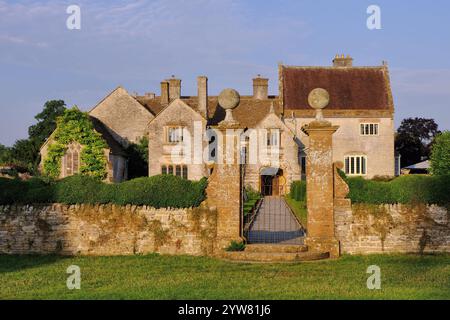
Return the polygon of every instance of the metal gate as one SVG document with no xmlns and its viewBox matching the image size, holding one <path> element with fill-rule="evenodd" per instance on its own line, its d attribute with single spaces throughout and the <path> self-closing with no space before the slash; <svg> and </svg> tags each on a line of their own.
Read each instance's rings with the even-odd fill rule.
<svg viewBox="0 0 450 320">
<path fill-rule="evenodd" d="M 268 182 L 276 179 L 266 179 L 262 176 L 261 192 L 263 197 L 257 204 L 252 212 L 244 217 L 244 236 L 249 243 L 258 244 L 268 243 L 266 244 L 303 244 L 303 240 L 305 235 L 305 231 L 295 216 L 286 202 L 283 196 L 279 195 L 284 193 L 279 183 L 272 184 Z"/>
</svg>

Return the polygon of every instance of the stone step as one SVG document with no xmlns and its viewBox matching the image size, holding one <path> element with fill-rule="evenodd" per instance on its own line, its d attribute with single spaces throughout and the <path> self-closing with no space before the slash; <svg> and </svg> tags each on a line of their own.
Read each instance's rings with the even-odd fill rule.
<svg viewBox="0 0 450 320">
<path fill-rule="evenodd" d="M 255 252 L 276 253 L 293 253 L 304 252 L 308 251 L 308 247 L 305 245 L 292 245 L 272 244 L 249 244 L 251 245 L 246 245 L 245 252 Z"/>
<path fill-rule="evenodd" d="M 254 252 L 249 252 L 244 251 L 240 252 L 223 252 L 222 258 L 232 261 L 247 262 L 274 263 L 280 263 L 284 262 L 289 263 L 293 263 L 305 261 L 311 261 L 325 259 L 329 259 L 329 253 L 304 252 L 292 253 L 276 253 Z"/>
</svg>

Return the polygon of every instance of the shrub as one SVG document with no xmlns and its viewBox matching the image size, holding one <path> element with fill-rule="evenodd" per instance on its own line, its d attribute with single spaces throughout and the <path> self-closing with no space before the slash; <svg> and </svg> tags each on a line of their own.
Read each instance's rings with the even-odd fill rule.
<svg viewBox="0 0 450 320">
<path fill-rule="evenodd" d="M 350 190 L 349 197 L 353 203 L 387 204 L 404 203 L 422 203 L 444 205 L 450 204 L 450 176 L 438 176 L 440 177 L 410 175 L 412 176 L 402 176 L 388 182 L 368 180 L 361 178 L 347 178 L 346 180 L 349 185 Z"/>
<path fill-rule="evenodd" d="M 120 204 L 150 205 L 156 208 L 167 207 L 179 208 L 194 207 L 198 206 L 206 198 L 204 193 L 207 183 L 206 177 L 197 182 L 190 181 L 182 178 L 171 175 L 160 175 L 156 176 L 136 179 L 124 182 L 115 186 L 116 190 L 115 203 Z"/>
<path fill-rule="evenodd" d="M 244 242 L 231 241 L 230 245 L 226 248 L 226 251 L 233 252 L 237 252 L 244 251 L 246 246 Z"/>
<path fill-rule="evenodd" d="M 445 131 L 437 136 L 432 147 L 431 158 L 431 171 L 433 175 L 450 175 L 450 131 Z"/>
<path fill-rule="evenodd" d="M 247 186 L 245 189 L 246 199 L 249 200 L 258 200 L 262 198 L 261 193 L 255 190 L 250 186 Z"/>
<path fill-rule="evenodd" d="M 119 184 L 107 184 L 94 177 L 79 175 L 75 175 L 56 182 L 43 180 L 35 178 L 28 181 L 15 180 L 0 178 L 0 204 L 17 204 L 50 203 L 54 202 L 68 204 L 99 204 L 112 203 L 122 205 L 130 204 L 137 205 L 148 205 L 156 208 L 167 207 L 178 208 L 197 207 L 205 198 L 205 189 L 208 182 L 205 178 L 199 181 L 191 181 L 169 175 L 149 177 L 132 180 Z"/>
<path fill-rule="evenodd" d="M 290 193 L 289 196 L 293 199 L 297 201 L 306 201 L 306 182 L 304 181 L 294 181 L 291 185 Z"/>
</svg>

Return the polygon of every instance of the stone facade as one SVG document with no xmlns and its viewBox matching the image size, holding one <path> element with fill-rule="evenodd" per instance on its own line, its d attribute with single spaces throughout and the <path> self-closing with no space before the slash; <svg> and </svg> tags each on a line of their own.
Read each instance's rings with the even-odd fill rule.
<svg viewBox="0 0 450 320">
<path fill-rule="evenodd" d="M 174 166 L 173 174 L 176 174 L 176 166 L 186 166 L 188 170 L 187 178 L 191 180 L 197 180 L 207 176 L 207 168 L 203 160 L 203 150 L 207 147 L 207 142 L 203 138 L 206 126 L 206 119 L 187 105 L 182 100 L 177 99 L 161 112 L 148 126 L 149 134 L 149 176 L 158 175 L 162 173 L 162 166 Z M 183 143 L 173 143 L 168 140 L 168 128 L 183 128 Z M 181 150 L 183 154 L 178 157 L 173 155 L 178 155 Z"/>
<path fill-rule="evenodd" d="M 217 215 L 215 211 L 203 206 L 191 209 L 159 209 L 143 206 L 87 205 L 66 205 L 54 204 L 49 206 L 0 206 L 0 254 L 50 254 L 73 255 L 120 255 L 143 254 L 156 252 L 166 254 L 208 255 L 213 253 L 215 242 L 217 223 Z"/>
<path fill-rule="evenodd" d="M 369 179 L 375 176 L 395 176 L 394 132 L 395 130 L 393 116 L 381 117 L 384 114 L 379 114 L 378 117 L 326 117 L 326 119 L 339 127 L 337 131 L 333 136 L 333 162 L 344 162 L 346 156 L 359 155 L 367 157 L 367 174 L 364 176 Z M 313 118 L 305 117 L 299 117 L 294 120 L 290 119 L 286 121 L 288 126 L 295 132 L 299 139 L 300 143 L 300 157 L 305 156 L 309 147 L 309 137 L 300 129 L 306 124 L 310 122 Z M 379 134 L 371 136 L 364 136 L 360 134 L 360 123 L 377 123 L 379 126 Z"/>
<path fill-rule="evenodd" d="M 148 123 L 154 118 L 153 114 L 143 106 L 122 87 L 118 87 L 88 113 L 99 120 L 108 128 L 115 139 L 125 146 L 130 142 L 134 143 L 138 142 L 140 138 L 146 136 Z"/>
<path fill-rule="evenodd" d="M 350 206 L 335 206 L 335 213 L 336 235 L 340 243 L 342 253 L 355 254 L 396 253 L 423 253 L 450 252 L 450 215 L 448 209 L 434 205 L 416 204 L 406 205 L 402 204 L 392 205 L 380 205 L 354 204 Z"/>
</svg>

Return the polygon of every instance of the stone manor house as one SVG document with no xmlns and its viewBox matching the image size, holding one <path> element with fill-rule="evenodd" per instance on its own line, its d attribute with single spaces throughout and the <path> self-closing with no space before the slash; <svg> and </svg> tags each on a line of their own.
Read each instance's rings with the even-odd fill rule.
<svg viewBox="0 0 450 320">
<path fill-rule="evenodd" d="M 344 163 L 345 174 L 370 178 L 377 176 L 395 176 L 397 169 L 394 148 L 394 107 L 388 67 L 384 61 L 381 66 L 367 67 L 354 67 L 352 57 L 337 54 L 331 66 L 321 67 L 278 65 L 278 96 L 268 95 L 269 79 L 258 76 L 253 81 L 253 96 L 240 96 L 240 103 L 233 111 L 233 118 L 245 129 L 267 129 L 266 146 L 276 146 L 279 150 L 279 167 L 273 168 L 263 163 L 245 165 L 245 184 L 268 195 L 276 195 L 288 192 L 291 182 L 305 178 L 308 137 L 301 129 L 314 118 L 315 111 L 308 106 L 308 95 L 314 88 L 323 88 L 329 92 L 330 102 L 324 111 L 324 117 L 340 128 L 333 136 L 333 160 Z M 102 134 L 110 148 L 104 151 L 109 161 L 108 181 L 119 182 L 127 179 L 127 157 L 124 150 L 129 143 L 135 143 L 145 136 L 149 138 L 149 175 L 171 174 L 194 180 L 210 175 L 210 166 L 204 163 L 173 163 L 171 156 L 173 148 L 183 142 L 186 135 L 194 132 L 194 125 L 201 126 L 202 131 L 217 126 L 225 117 L 225 111 L 218 102 L 218 96 L 209 96 L 208 91 L 208 79 L 204 76 L 198 76 L 198 96 L 182 96 L 181 79 L 173 77 L 161 82 L 160 94 L 148 93 L 141 95 L 131 95 L 123 87 L 118 87 L 103 99 L 89 112 L 96 130 Z M 82 146 L 75 142 L 70 145 L 62 160 L 61 178 L 77 173 L 80 167 L 80 151 Z M 46 155 L 47 149 L 51 142 L 51 137 L 41 149 L 42 160 Z M 203 141 L 205 147 L 209 141 Z"/>
</svg>

